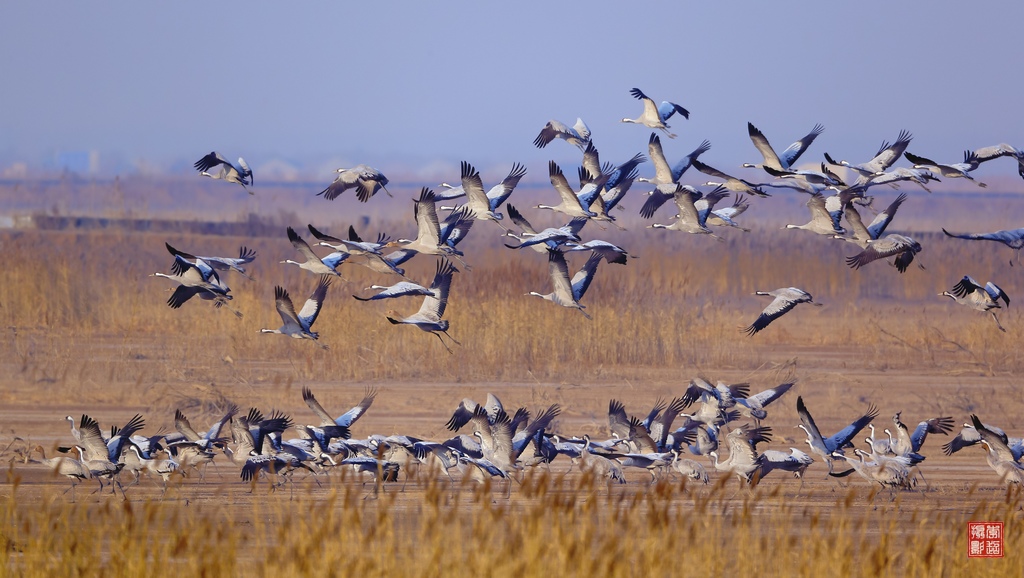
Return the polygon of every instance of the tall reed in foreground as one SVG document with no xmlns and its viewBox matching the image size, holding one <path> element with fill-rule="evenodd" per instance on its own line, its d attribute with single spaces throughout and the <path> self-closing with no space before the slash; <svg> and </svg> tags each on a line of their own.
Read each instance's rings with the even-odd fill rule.
<svg viewBox="0 0 1024 578">
<path fill-rule="evenodd" d="M 982 500 L 970 511 L 941 511 L 937 503 L 924 509 L 909 508 L 886 494 L 852 489 L 816 504 L 796 506 L 776 488 L 738 491 L 726 482 L 707 488 L 672 482 L 611 488 L 587 475 L 555 476 L 539 471 L 528 474 L 506 499 L 504 484 L 449 486 L 433 480 L 401 492 L 391 489 L 375 494 L 350 480 L 324 492 L 282 490 L 268 495 L 261 483 L 249 494 L 234 489 L 207 500 L 80 503 L 71 505 L 57 498 L 30 505 L 19 500 L 17 486 L 0 505 L 0 568 L 17 575 L 136 576 L 140 575 L 495 576 L 774 575 L 797 576 L 846 575 L 896 576 L 943 575 L 1017 576 L 1024 565 L 1024 538 L 1020 492 L 1010 491 L 1003 500 Z M 1004 559 L 980 560 L 967 559 L 966 522 L 971 520 L 1004 521 Z"/>
</svg>

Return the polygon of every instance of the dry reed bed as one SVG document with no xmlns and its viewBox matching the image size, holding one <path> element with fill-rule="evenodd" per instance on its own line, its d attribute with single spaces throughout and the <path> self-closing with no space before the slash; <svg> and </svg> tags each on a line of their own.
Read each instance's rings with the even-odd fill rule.
<svg viewBox="0 0 1024 578">
<path fill-rule="evenodd" d="M 452 335 L 463 343 L 450 358 L 433 337 L 409 327 L 392 327 L 383 317 L 389 307 L 411 314 L 420 302 L 358 303 L 349 296 L 381 278 L 352 265 L 341 268 L 350 281 L 335 280 L 316 328 L 330 353 L 288 339 L 258 334 L 259 328 L 280 325 L 272 301 L 273 285 L 284 285 L 297 301 L 306 297 L 316 281 L 309 273 L 277 262 L 296 255 L 285 239 L 165 238 L 147 234 L 20 232 L 0 236 L 5 255 L 5 281 L 0 287 L 0 320 L 14 335 L 14 347 L 0 352 L 0 363 L 49 380 L 83 371 L 113 381 L 140 381 L 166 374 L 189 380 L 205 374 L 252 383 L 278 378 L 257 363 L 264 360 L 288 361 L 286 377 L 309 379 L 327 375 L 343 380 L 569 380 L 628 374 L 638 368 L 705 367 L 751 369 L 805 347 L 855 352 L 865 363 L 880 368 L 943 369 L 993 375 L 1021 370 L 1024 358 L 1014 343 L 1022 334 L 1015 306 L 1000 312 L 1009 333 L 1000 333 L 989 318 L 936 296 L 967 272 L 981 280 L 996 279 L 1015 299 L 1017 271 L 1004 265 L 1010 250 L 984 253 L 984 245 L 928 236 L 919 259 L 928 269 L 913 268 L 903 275 L 881 262 L 854 272 L 841 261 L 854 247 L 799 231 L 726 232 L 727 240 L 652 231 L 620 233 L 622 243 L 637 257 L 624 266 L 603 264 L 584 302 L 594 320 L 524 294 L 550 290 L 544 255 L 506 250 L 493 235 L 498 228 L 480 222 L 465 250 L 473 269 L 456 275 L 448 312 Z M 189 251 L 232 254 L 244 243 L 260 253 L 252 267 L 255 283 L 229 274 L 235 306 L 246 314 L 243 320 L 195 301 L 173 311 L 164 304 L 171 284 L 146 275 L 169 268 L 165 240 Z M 751 339 L 737 329 L 750 323 L 769 300 L 750 293 L 791 285 L 808 289 L 826 308 L 799 308 Z M 408 265 L 410 278 L 429 281 L 434 262 L 421 256 Z M 82 355 L 76 340 L 108 342 L 111 351 Z M 578 267 L 584 259 L 573 257 L 571 267 Z"/>
<path fill-rule="evenodd" d="M 1012 576 L 1024 565 L 1020 492 L 1007 492 L 959 509 L 949 509 L 942 496 L 897 496 L 851 488 L 810 503 L 774 488 L 737 491 L 730 482 L 699 488 L 669 481 L 608 489 L 588 475 L 554 476 L 535 470 L 505 499 L 504 487 L 472 484 L 451 488 L 436 481 L 401 492 L 386 491 L 373 501 L 361 486 L 351 481 L 325 491 L 300 490 L 290 498 L 283 490 L 269 495 L 261 484 L 250 494 L 231 492 L 203 500 L 116 500 L 71 504 L 59 499 L 35 499 L 36 506 L 24 508 L 16 483 L 0 505 L 0 567 L 18 575 L 132 576 L 143 575 L 269 575 L 536 576 L 735 575 L 751 571 L 767 576 L 854 575 L 877 576 L 951 575 Z M 1004 521 L 1005 557 L 1000 560 L 968 560 L 965 527 L 967 521 Z"/>
</svg>

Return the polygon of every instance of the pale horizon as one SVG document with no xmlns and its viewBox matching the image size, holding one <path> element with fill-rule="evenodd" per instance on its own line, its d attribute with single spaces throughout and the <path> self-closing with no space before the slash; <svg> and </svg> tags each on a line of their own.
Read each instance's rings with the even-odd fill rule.
<svg viewBox="0 0 1024 578">
<path fill-rule="evenodd" d="M 1024 147 L 1024 120 L 1018 112 L 1017 29 L 1024 7 L 1009 1 L 964 8 L 951 2 L 916 2 L 859 7 L 868 17 L 842 5 L 800 2 L 780 6 L 752 1 L 728 6 L 651 3 L 641 7 L 598 1 L 585 7 L 524 1 L 512 7 L 465 5 L 457 9 L 424 5 L 287 6 L 269 3 L 218 2 L 218 13 L 196 11 L 194 6 L 157 7 L 124 2 L 95 7 L 73 2 L 1 6 L 0 77 L 5 78 L 0 119 L 0 172 L 6 176 L 57 172 L 72 165 L 89 174 L 188 175 L 195 160 L 213 149 L 232 160 L 244 156 L 259 179 L 330 180 L 333 168 L 365 163 L 390 173 L 435 179 L 466 159 L 485 172 L 525 162 L 529 180 L 544 180 L 547 160 L 578 165 L 579 151 L 561 141 L 537 150 L 531 142 L 547 120 L 586 121 L 604 161 L 621 162 L 646 149 L 650 129 L 618 122 L 641 112 L 628 90 L 638 86 L 654 99 L 675 101 L 692 112 L 689 120 L 675 117 L 669 121 L 678 139 L 661 138 L 668 158 L 679 159 L 707 138 L 713 145 L 702 161 L 750 177 L 738 165 L 760 160 L 746 134 L 746 122 L 753 122 L 780 150 L 821 122 L 826 129 L 801 161 L 813 165 L 826 153 L 860 163 L 906 128 L 915 136 L 909 150 L 942 162 L 959 162 L 964 150 L 1005 142 Z M 998 178 L 1016 173 L 1011 162 L 994 161 L 978 171 L 980 178 Z"/>
</svg>

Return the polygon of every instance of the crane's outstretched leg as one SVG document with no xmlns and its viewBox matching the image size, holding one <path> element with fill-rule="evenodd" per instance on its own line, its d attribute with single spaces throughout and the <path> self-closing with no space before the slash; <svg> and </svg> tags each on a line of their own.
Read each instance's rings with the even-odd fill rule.
<svg viewBox="0 0 1024 578">
<path fill-rule="evenodd" d="M 446 330 L 442 332 L 448 337 L 448 338 L 452 340 L 452 342 L 456 344 L 461 346 L 462 344 L 449 335 Z"/>
<path fill-rule="evenodd" d="M 452 349 L 446 344 L 440 334 L 441 333 L 434 332 L 433 334 L 438 337 L 439 340 L 448 352 L 449 354 L 453 354 L 454 353 Z"/>
<path fill-rule="evenodd" d="M 505 231 L 505 234 L 501 236 L 510 236 L 511 230 L 508 228 L 498 220 L 496 219 L 489 219 L 493 222 L 494 222 Z"/>
<path fill-rule="evenodd" d="M 990 314 L 994 320 L 997 325 L 997 326 L 1001 331 L 1006 332 L 1005 328 L 1001 325 L 995 313 L 994 312 L 990 312 Z"/>
</svg>

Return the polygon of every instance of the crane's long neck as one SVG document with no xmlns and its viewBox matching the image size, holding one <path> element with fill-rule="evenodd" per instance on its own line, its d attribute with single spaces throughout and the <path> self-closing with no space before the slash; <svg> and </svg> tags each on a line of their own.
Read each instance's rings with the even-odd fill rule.
<svg viewBox="0 0 1024 578">
<path fill-rule="evenodd" d="M 543 299 L 551 301 L 552 300 L 552 294 L 542 294 L 535 292 L 532 291 L 526 295 L 529 295 L 539 297 Z"/>
</svg>

